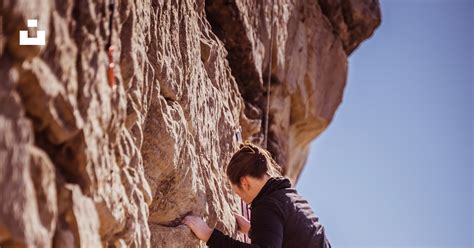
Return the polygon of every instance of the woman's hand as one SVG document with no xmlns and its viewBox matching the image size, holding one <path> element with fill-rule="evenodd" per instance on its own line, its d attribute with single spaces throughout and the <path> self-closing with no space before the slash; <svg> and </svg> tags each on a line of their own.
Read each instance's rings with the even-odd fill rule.
<svg viewBox="0 0 474 248">
<path fill-rule="evenodd" d="M 182 223 L 188 226 L 197 237 L 201 240 L 207 242 L 211 235 L 213 231 L 200 217 L 194 216 L 188 215 L 190 216 L 186 216 L 183 220 Z"/>
<path fill-rule="evenodd" d="M 236 213 L 234 213 L 235 218 L 239 228 L 237 229 L 241 232 L 245 234 L 248 234 L 249 231 L 251 226 L 249 221 L 244 217 Z"/>
</svg>

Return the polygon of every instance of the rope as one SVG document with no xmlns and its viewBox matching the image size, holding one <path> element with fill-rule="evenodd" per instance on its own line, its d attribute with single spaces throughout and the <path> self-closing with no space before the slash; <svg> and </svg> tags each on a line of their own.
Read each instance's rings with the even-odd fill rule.
<svg viewBox="0 0 474 248">
<path fill-rule="evenodd" d="M 242 217 L 243 215 L 246 219 L 244 208 L 245 209 L 249 210 L 248 209 L 246 205 L 241 198 L 241 207 Z M 244 234 L 244 242 L 247 243 L 248 243 L 248 238 L 247 234 Z"/>
<path fill-rule="evenodd" d="M 271 5 L 271 15 L 270 38 L 270 42 L 269 47 L 270 55 L 269 60 L 270 58 L 269 65 L 267 83 L 267 102 L 265 118 L 264 141 L 264 148 L 267 149 L 268 145 L 268 134 L 269 112 L 271 95 L 270 88 L 272 69 L 272 53 L 273 39 L 274 11 L 274 0 L 272 0 Z M 251 216 L 251 212 L 247 204 L 244 203 L 242 199 L 241 200 L 241 208 L 242 216 L 243 216 L 248 220 L 250 220 Z M 245 233 L 244 236 L 244 242 L 248 244 L 248 237 Z"/>
<path fill-rule="evenodd" d="M 248 214 L 249 214 L 247 205 L 246 205 L 242 199 L 240 199 L 241 207 L 241 215 L 246 218 L 248 219 Z M 235 131 L 235 138 L 237 142 L 237 144 L 240 144 L 242 141 L 241 131 L 241 127 L 239 126 L 240 127 L 236 130 Z M 246 234 L 244 234 L 244 242 L 247 243 L 248 243 L 248 238 Z M 247 217 L 246 215 L 247 212 Z"/>
<path fill-rule="evenodd" d="M 115 77 L 114 72 L 115 64 L 113 60 L 113 55 L 115 48 L 112 44 L 113 26 L 113 21 L 115 10 L 115 0 L 111 0 L 110 4 L 109 5 L 110 14 L 109 21 L 109 35 L 108 40 L 106 46 L 108 56 L 107 77 L 109 86 L 112 88 L 115 86 Z"/>
<path fill-rule="evenodd" d="M 272 53 L 273 39 L 273 34 L 274 16 L 273 12 L 274 4 L 274 0 L 272 0 L 271 11 L 271 20 L 270 33 L 270 37 L 269 52 L 270 52 L 268 73 L 267 82 L 267 99 L 266 114 L 265 119 L 264 140 L 264 148 L 267 149 L 268 147 L 268 135 L 269 115 L 270 101 L 271 97 L 270 86 L 271 82 L 272 66 L 272 57 L 273 51 Z"/>
</svg>

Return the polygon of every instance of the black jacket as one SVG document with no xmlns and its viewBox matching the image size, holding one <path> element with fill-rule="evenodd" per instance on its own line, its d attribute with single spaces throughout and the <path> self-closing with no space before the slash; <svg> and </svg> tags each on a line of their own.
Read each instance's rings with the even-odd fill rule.
<svg viewBox="0 0 474 248">
<path fill-rule="evenodd" d="M 251 229 L 249 233 L 251 244 L 244 243 L 233 239 L 216 229 L 214 229 L 212 234 L 206 244 L 213 248 L 250 247 L 254 248 L 258 247 L 265 248 L 270 247 L 325 248 L 330 248 L 331 246 L 325 235 L 324 227 L 318 222 L 318 218 L 311 209 L 307 201 L 303 199 L 291 185 L 290 181 L 285 178 L 270 178 L 252 202 L 251 207 Z"/>
</svg>

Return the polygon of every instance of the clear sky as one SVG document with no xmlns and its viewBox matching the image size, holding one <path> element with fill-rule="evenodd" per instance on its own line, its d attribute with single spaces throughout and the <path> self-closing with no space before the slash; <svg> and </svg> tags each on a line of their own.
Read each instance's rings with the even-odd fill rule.
<svg viewBox="0 0 474 248">
<path fill-rule="evenodd" d="M 342 103 L 338 109 L 331 124 L 311 145 L 311 152 L 297 186 L 300 193 L 307 198 L 326 229 L 327 235 L 335 248 L 346 247 L 474 247 L 473 238 L 473 129 L 473 48 L 474 6 L 471 0 L 410 0 L 381 0 L 382 23 L 373 36 L 359 47 L 349 59 L 349 76 Z"/>
</svg>

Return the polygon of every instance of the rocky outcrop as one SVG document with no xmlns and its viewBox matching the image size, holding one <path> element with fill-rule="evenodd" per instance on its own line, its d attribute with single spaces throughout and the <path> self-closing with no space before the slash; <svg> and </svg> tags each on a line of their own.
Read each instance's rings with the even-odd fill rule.
<svg viewBox="0 0 474 248">
<path fill-rule="evenodd" d="M 272 0 L 273 5 L 263 1 L 210 1 L 206 1 L 207 14 L 214 31 L 224 43 L 229 53 L 228 59 L 246 106 L 244 115 L 251 120 L 242 120 L 246 137 L 250 136 L 258 142 L 263 140 L 260 124 L 260 120 L 266 121 L 264 113 L 267 105 L 267 99 L 270 95 L 268 148 L 283 168 L 286 175 L 295 181 L 304 166 L 308 151 L 308 144 L 324 130 L 331 121 L 336 110 L 341 101 L 347 74 L 347 56 L 365 39 L 370 36 L 380 22 L 380 12 L 378 1 L 294 1 Z M 268 73 L 271 69 L 271 93 L 267 94 Z M 254 135 L 253 130 L 260 135 Z"/>
<path fill-rule="evenodd" d="M 131 247 L 196 247 L 203 246 L 180 221 L 186 214 L 202 215 L 209 224 L 239 238 L 231 211 L 239 211 L 239 200 L 231 191 L 223 173 L 228 160 L 237 147 L 236 132 L 240 127 L 244 138 L 264 145 L 265 127 L 268 123 L 267 146 L 290 179 L 296 181 L 305 163 L 309 143 L 327 127 L 341 101 L 347 74 L 347 56 L 365 39 L 370 36 L 381 20 L 378 2 L 374 0 L 327 1 L 293 0 L 255 1 L 251 0 L 219 1 L 190 0 L 176 1 L 111 1 L 3 0 L 0 6 L 0 204 L 0 247 L 99 247 L 104 246 Z M 26 19 L 38 19 L 39 28 L 47 31 L 46 46 L 19 46 L 19 30 L 26 30 Z M 115 48 L 112 57 L 115 67 L 109 71 L 108 40 Z M 111 84 L 108 74 L 114 76 L 115 85 Z"/>
</svg>

